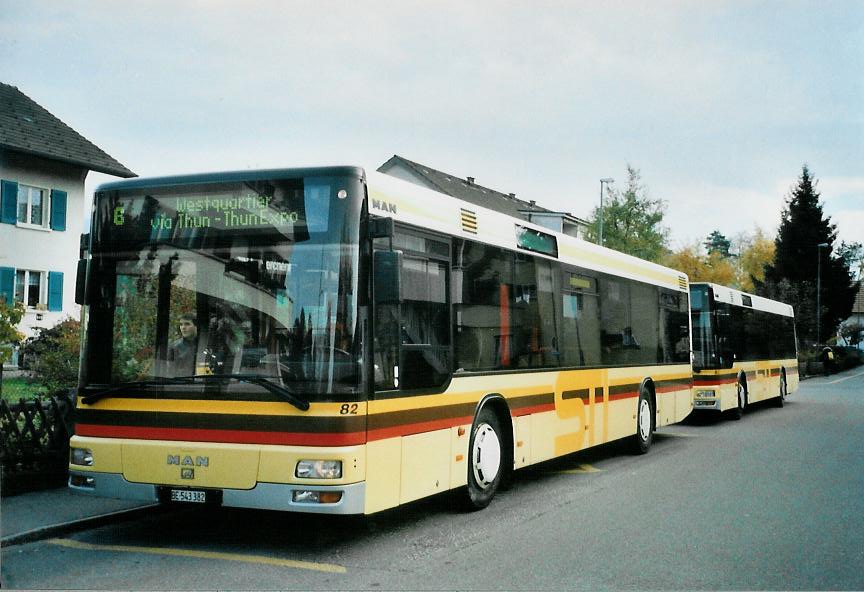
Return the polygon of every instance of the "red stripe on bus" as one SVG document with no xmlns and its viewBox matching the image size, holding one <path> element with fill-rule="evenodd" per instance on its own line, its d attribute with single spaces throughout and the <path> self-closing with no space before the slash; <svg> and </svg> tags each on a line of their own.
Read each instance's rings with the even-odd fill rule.
<svg viewBox="0 0 864 592">
<path fill-rule="evenodd" d="M 694 387 L 703 386 L 714 386 L 726 384 L 731 384 L 735 383 L 737 379 L 733 378 L 731 379 L 694 379 Z"/>
<path fill-rule="evenodd" d="M 422 433 L 451 428 L 460 425 L 470 424 L 472 421 L 472 416 L 466 416 L 461 418 L 451 418 L 399 425 L 390 427 L 371 430 L 368 433 L 368 440 L 373 441 L 409 435 Z"/>
<path fill-rule="evenodd" d="M 554 402 L 550 404 L 544 404 L 533 406 L 525 407 L 517 409 L 512 409 L 512 415 L 515 417 L 528 415 L 536 413 L 554 411 L 555 407 Z"/>
<path fill-rule="evenodd" d="M 111 426 L 88 424 L 76 424 L 76 434 L 82 436 L 155 440 L 238 443 L 239 444 L 264 444 L 326 446 L 341 446 L 362 444 L 366 442 L 365 432 L 329 433 L 259 432 L 253 431 L 150 427 L 144 426 Z"/>
<path fill-rule="evenodd" d="M 608 396 L 607 400 L 612 401 L 621 400 L 631 398 L 637 398 L 639 394 L 638 391 L 628 391 L 630 392 L 618 393 L 612 394 Z"/>
<path fill-rule="evenodd" d="M 686 391 L 691 390 L 689 386 L 683 388 L 679 385 L 672 385 L 665 387 L 656 387 L 656 393 L 668 393 L 673 392 Z"/>
</svg>

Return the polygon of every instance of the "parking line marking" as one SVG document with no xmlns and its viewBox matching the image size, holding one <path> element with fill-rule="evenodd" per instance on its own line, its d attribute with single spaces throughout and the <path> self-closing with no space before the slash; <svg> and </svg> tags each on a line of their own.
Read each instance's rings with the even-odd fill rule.
<svg viewBox="0 0 864 592">
<path fill-rule="evenodd" d="M 831 385 L 839 383 L 844 381 L 862 376 L 864 376 L 864 372 L 832 381 L 826 383 L 826 384 Z"/>
<path fill-rule="evenodd" d="M 252 555 L 247 555 L 231 553 L 150 547 L 143 547 L 119 545 L 101 545 L 86 543 L 69 539 L 55 539 L 46 541 L 51 544 L 74 549 L 114 552 L 139 553 L 220 560 L 260 564 L 333 573 L 344 573 L 348 572 L 343 566 L 332 564 L 291 560 Z"/>
</svg>

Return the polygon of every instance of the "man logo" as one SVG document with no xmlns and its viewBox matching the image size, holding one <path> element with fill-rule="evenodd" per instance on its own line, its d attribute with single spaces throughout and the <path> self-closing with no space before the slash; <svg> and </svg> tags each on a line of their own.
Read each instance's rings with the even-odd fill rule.
<svg viewBox="0 0 864 592">
<path fill-rule="evenodd" d="M 189 467 L 193 466 L 204 467 L 209 467 L 209 457 L 196 456 L 193 461 L 192 456 L 188 455 L 182 457 L 179 455 L 167 455 L 167 465 L 175 465 Z"/>
<path fill-rule="evenodd" d="M 190 468 L 181 468 L 181 479 L 194 479 L 194 469 Z"/>
<path fill-rule="evenodd" d="M 372 199 L 372 208 L 374 209 L 381 210 L 388 213 L 397 214 L 397 209 L 396 204 L 387 202 L 383 200 Z"/>
</svg>

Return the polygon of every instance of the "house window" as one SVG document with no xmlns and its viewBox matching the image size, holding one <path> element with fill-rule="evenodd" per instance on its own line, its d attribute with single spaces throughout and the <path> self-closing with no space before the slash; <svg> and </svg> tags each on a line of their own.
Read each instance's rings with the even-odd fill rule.
<svg viewBox="0 0 864 592">
<path fill-rule="evenodd" d="M 16 270 L 15 293 L 15 299 L 29 307 L 36 307 L 41 303 L 45 303 L 45 299 L 43 298 L 44 272 L 28 270 Z"/>
<path fill-rule="evenodd" d="M 17 205 L 18 209 L 17 220 L 19 224 L 30 224 L 38 226 L 47 226 L 48 220 L 48 190 L 22 184 L 18 184 L 18 188 Z"/>
</svg>

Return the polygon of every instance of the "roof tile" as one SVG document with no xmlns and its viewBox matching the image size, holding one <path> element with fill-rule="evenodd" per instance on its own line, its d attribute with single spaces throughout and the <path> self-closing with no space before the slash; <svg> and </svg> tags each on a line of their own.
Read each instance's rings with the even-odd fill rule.
<svg viewBox="0 0 864 592">
<path fill-rule="evenodd" d="M 0 83 L 0 147 L 11 149 L 77 165 L 96 171 L 126 178 L 137 175 L 13 86 Z"/>
</svg>

